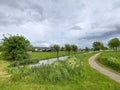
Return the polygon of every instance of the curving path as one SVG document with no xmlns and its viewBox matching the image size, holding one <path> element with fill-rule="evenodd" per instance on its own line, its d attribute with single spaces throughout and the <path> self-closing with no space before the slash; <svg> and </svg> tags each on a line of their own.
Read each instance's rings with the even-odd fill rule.
<svg viewBox="0 0 120 90">
<path fill-rule="evenodd" d="M 89 63 L 91 67 L 95 69 L 101 73 L 111 78 L 117 82 L 120 83 L 120 75 L 119 75 L 108 70 L 107 70 L 96 63 L 95 60 L 100 53 L 99 53 L 97 54 L 96 54 L 89 59 Z"/>
</svg>

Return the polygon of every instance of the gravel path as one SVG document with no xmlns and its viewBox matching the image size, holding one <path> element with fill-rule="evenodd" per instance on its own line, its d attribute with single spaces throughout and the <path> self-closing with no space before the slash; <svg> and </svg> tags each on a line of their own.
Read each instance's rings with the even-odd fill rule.
<svg viewBox="0 0 120 90">
<path fill-rule="evenodd" d="M 95 61 L 96 57 L 101 53 L 97 53 L 99 54 L 96 54 L 89 59 L 89 63 L 91 67 L 95 69 L 101 73 L 111 78 L 117 82 L 120 83 L 120 75 L 119 75 L 108 70 L 107 70 L 96 63 Z"/>
</svg>

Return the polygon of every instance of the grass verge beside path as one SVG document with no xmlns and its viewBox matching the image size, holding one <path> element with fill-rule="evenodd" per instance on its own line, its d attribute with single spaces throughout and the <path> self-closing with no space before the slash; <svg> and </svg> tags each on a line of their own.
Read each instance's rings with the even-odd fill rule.
<svg viewBox="0 0 120 90">
<path fill-rule="evenodd" d="M 120 73 L 113 69 L 108 67 L 109 66 L 104 65 L 97 60 L 99 59 L 96 59 L 95 62 L 102 67 L 112 72 L 120 75 Z"/>
<path fill-rule="evenodd" d="M 103 52 L 101 53 L 96 61 L 98 64 L 104 67 L 109 70 L 118 74 L 120 74 L 120 52 L 116 51 L 112 52 L 114 51 L 110 51 L 108 52 Z"/>
</svg>

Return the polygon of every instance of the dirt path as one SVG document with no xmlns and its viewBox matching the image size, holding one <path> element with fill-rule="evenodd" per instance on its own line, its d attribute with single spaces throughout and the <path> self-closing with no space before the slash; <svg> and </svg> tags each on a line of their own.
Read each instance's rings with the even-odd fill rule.
<svg viewBox="0 0 120 90">
<path fill-rule="evenodd" d="M 89 59 L 89 63 L 91 67 L 95 69 L 101 73 L 111 78 L 117 82 L 120 83 L 120 75 L 117 74 L 105 69 L 105 68 L 102 67 L 98 65 L 95 61 L 96 57 L 101 53 L 97 53 L 99 54 L 96 54 Z"/>
</svg>

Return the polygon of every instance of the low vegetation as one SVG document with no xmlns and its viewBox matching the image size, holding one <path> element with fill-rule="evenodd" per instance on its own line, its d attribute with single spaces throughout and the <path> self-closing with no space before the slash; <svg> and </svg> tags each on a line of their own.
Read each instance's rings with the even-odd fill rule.
<svg viewBox="0 0 120 90">
<path fill-rule="evenodd" d="M 112 51 L 110 52 L 104 52 L 98 57 L 98 61 L 102 64 L 120 73 L 120 52 L 116 51 L 117 52 L 113 51 L 115 52 Z"/>
<path fill-rule="evenodd" d="M 27 67 L 15 69 L 11 69 L 11 68 L 7 70 L 11 73 L 12 82 L 13 81 L 15 81 L 28 82 L 28 81 L 32 83 L 33 81 L 33 83 L 46 84 L 46 83 L 48 84 L 52 83 L 50 84 L 62 83 L 60 82 L 64 83 L 65 81 L 67 82 L 71 81 L 72 82 L 76 82 L 76 80 L 84 77 L 84 71 L 83 73 L 84 68 L 81 59 L 80 61 L 77 57 L 73 56 L 72 57 L 67 59 L 68 60 L 63 61 L 59 61 L 54 63 L 50 65 L 41 66 L 37 67 Z"/>
<path fill-rule="evenodd" d="M 33 52 L 29 54 L 30 58 L 28 59 L 23 59 L 12 62 L 11 63 L 9 66 L 9 67 L 13 67 L 22 65 L 26 66 L 24 65 L 35 64 L 37 63 L 41 60 L 52 58 L 55 58 L 59 56 L 55 54 L 57 53 L 55 52 Z M 59 54 L 60 58 L 62 56 L 67 56 L 68 55 L 67 52 L 62 51 L 64 52 L 60 51 Z M 74 55 L 74 52 L 71 52 L 71 55 Z M 77 51 L 77 53 L 78 53 L 78 52 Z"/>
<path fill-rule="evenodd" d="M 39 67 L 31 67 L 33 68 L 26 67 L 10 68 L 10 67 L 7 69 L 9 73 L 11 76 L 8 80 L 2 81 L 0 79 L 0 89 L 5 90 L 17 90 L 15 89 L 22 90 L 26 90 L 26 88 L 32 90 L 70 90 L 118 90 L 120 89 L 120 85 L 114 81 L 107 77 L 101 74 L 95 70 L 90 67 L 88 63 L 88 58 L 95 54 L 93 53 L 82 53 L 84 54 L 71 55 L 67 60 L 63 61 L 59 61 L 52 64 Z"/>
<path fill-rule="evenodd" d="M 11 67 L 16 67 L 23 66 L 31 64 L 35 64 L 39 62 L 41 60 L 37 59 L 24 59 L 22 60 L 11 62 L 12 63 L 8 66 Z"/>
</svg>

